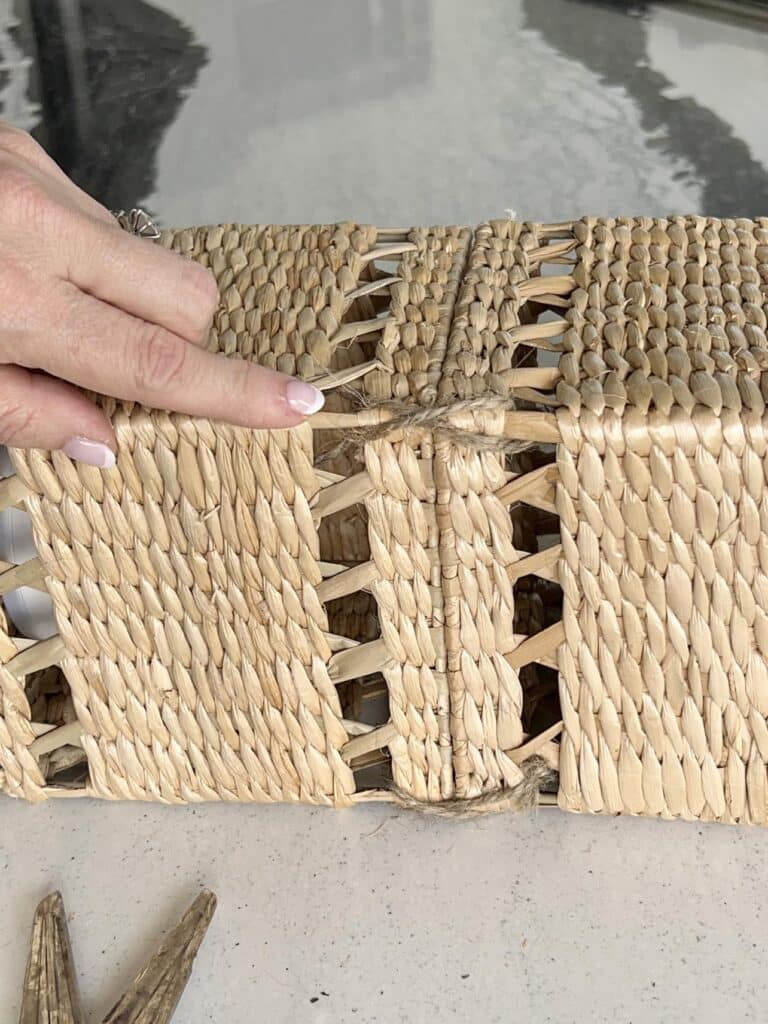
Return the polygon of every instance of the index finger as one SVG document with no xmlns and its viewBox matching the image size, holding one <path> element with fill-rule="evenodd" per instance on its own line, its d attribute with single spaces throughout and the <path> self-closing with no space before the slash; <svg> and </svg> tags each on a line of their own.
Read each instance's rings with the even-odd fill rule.
<svg viewBox="0 0 768 1024">
<path fill-rule="evenodd" d="M 281 428 L 294 426 L 323 407 L 323 394 L 310 384 L 247 361 L 208 352 L 157 325 L 137 319 L 67 285 L 54 303 L 58 337 L 43 334 L 40 343 L 29 354 L 38 366 L 63 379 L 101 393 L 159 408 L 218 420 L 253 428 Z"/>
</svg>

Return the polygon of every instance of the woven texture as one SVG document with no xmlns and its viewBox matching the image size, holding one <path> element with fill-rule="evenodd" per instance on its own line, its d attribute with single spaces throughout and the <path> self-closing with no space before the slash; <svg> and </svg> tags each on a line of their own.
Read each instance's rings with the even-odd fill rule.
<svg viewBox="0 0 768 1024">
<path fill-rule="evenodd" d="M 0 570 L 0 595 L 21 584 L 49 590 L 60 635 L 33 644 L 0 620 L 0 789 L 30 799 L 77 794 L 174 802 L 216 799 L 346 804 L 382 797 L 452 815 L 526 806 L 559 770 L 559 804 L 571 810 L 764 823 L 768 815 L 768 444 L 766 437 L 768 270 L 768 221 L 587 219 L 546 225 L 497 220 L 470 230 L 444 227 L 383 230 L 349 223 L 309 227 L 227 225 L 165 233 L 160 243 L 212 268 L 222 293 L 209 348 L 312 380 L 327 393 L 325 410 L 294 431 L 255 432 L 102 400 L 115 423 L 119 448 L 116 469 L 103 473 L 49 452 L 14 452 L 16 477 L 0 482 L 0 510 L 23 502 L 33 520 L 39 560 Z"/>
<path fill-rule="evenodd" d="M 764 385 L 768 267 L 768 222 L 681 219 L 667 220 L 584 221 L 576 225 L 578 289 L 572 297 L 562 359 L 558 507 L 562 519 L 565 644 L 560 652 L 562 709 L 566 726 L 561 755 L 561 804 L 567 808 L 765 823 L 767 814 L 768 710 L 768 506 Z"/>
<path fill-rule="evenodd" d="M 58 453 L 16 453 L 16 460 L 60 628 L 61 662 L 88 765 L 88 791 L 101 797 L 176 800 L 297 800 L 344 805 L 355 795 L 354 760 L 385 749 L 394 785 L 417 799 L 438 800 L 520 781 L 522 774 L 499 747 L 519 741 L 519 690 L 513 669 L 505 667 L 499 699 L 497 651 L 511 647 L 511 596 L 503 603 L 491 582 L 495 561 L 512 559 L 510 520 L 497 502 L 491 513 L 502 526 L 496 539 L 484 506 L 506 479 L 501 458 L 407 437 L 368 444 L 360 462 L 343 455 L 316 468 L 313 431 L 251 432 L 107 402 L 118 437 L 118 468 L 107 476 L 70 462 Z M 454 303 L 471 238 L 467 229 L 416 229 L 393 240 L 373 229 L 347 224 L 312 228 L 226 226 L 168 234 L 162 243 L 214 270 L 222 296 L 209 347 L 317 381 L 356 380 L 372 400 L 403 398 L 433 402 L 441 385 Z M 22 693 L 6 689 L 22 706 L 22 719 L 5 748 L 16 792 L 38 799 L 49 791 L 28 752 L 34 744 Z M 344 685 L 376 674 L 386 681 L 387 715 L 377 726 L 344 718 L 340 694 Z M 369 557 L 365 589 L 333 573 Z M 471 652 L 473 701 L 458 681 L 461 646 Z M 332 394 L 327 407 L 344 409 L 344 397 Z M 336 593 L 348 604 L 328 616 Z M 458 542 L 466 579 L 459 585 Z M 375 263 L 390 260 L 389 277 Z M 27 777 L 16 765 L 27 759 Z"/>
</svg>

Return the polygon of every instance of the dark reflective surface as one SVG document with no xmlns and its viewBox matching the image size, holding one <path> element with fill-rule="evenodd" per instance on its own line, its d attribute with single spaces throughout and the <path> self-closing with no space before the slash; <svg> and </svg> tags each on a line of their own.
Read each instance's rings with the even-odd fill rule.
<svg viewBox="0 0 768 1024">
<path fill-rule="evenodd" d="M 552 0 L 548 3 L 525 0 L 527 22 L 562 54 L 585 63 L 606 86 L 622 86 L 640 107 L 642 128 L 651 137 L 656 136 L 659 155 L 670 161 L 683 160 L 691 169 L 693 179 L 702 182 L 701 210 L 717 216 L 758 216 L 768 211 L 768 169 L 753 158 L 748 145 L 729 124 L 694 96 L 670 96 L 667 91 L 672 83 L 665 75 L 647 63 L 649 4 L 591 4 L 601 17 L 590 19 L 584 17 L 584 5 L 563 0 Z M 704 17 L 688 21 L 685 42 L 688 49 L 710 44 L 717 38 L 719 22 Z M 745 68 L 743 88 L 758 90 L 768 90 L 768 81 L 752 81 Z M 754 27 L 756 45 L 762 40 Z M 721 70 L 716 66 L 711 69 L 715 77 Z M 768 47 L 768 35 L 762 41 Z"/>
<path fill-rule="evenodd" d="M 6 0 L 0 92 L 6 116 L 30 127 L 70 175 L 112 208 L 144 203 L 174 222 L 229 219 L 306 220 L 349 216 L 382 222 L 475 221 L 513 205 L 521 216 L 539 218 L 595 213 L 698 211 L 722 215 L 754 215 L 768 210 L 768 150 L 761 144 L 762 100 L 768 81 L 768 36 L 757 19 L 722 16 L 684 5 L 563 0 L 488 0 L 468 8 L 455 0 L 158 0 Z"/>
<path fill-rule="evenodd" d="M 135 0 L 118 3 L 82 0 L 78 3 L 63 3 L 58 0 L 32 0 L 28 7 L 26 46 L 34 46 L 34 95 L 39 105 L 40 121 L 33 134 L 76 182 L 111 208 L 131 205 L 154 190 L 156 151 L 163 134 L 176 117 L 186 91 L 193 86 L 205 59 L 205 50 L 179 20 L 151 4 Z"/>
</svg>

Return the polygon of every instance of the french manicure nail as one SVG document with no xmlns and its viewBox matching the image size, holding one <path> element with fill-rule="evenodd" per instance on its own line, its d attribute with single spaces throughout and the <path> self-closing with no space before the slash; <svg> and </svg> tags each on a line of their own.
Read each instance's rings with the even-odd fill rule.
<svg viewBox="0 0 768 1024">
<path fill-rule="evenodd" d="M 115 465 L 116 459 L 114 452 L 105 444 L 82 437 L 75 437 L 66 443 L 61 450 L 70 458 L 88 465 L 100 468 L 110 468 Z"/>
<path fill-rule="evenodd" d="M 296 413 L 303 415 L 311 415 L 317 412 L 324 406 L 324 394 L 312 385 L 297 379 L 293 379 L 286 385 L 286 400 L 289 407 Z"/>
</svg>

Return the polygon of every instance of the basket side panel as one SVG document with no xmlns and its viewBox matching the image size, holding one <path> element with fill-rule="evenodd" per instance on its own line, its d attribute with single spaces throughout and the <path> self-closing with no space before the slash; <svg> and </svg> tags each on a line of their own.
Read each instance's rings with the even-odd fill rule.
<svg viewBox="0 0 768 1024">
<path fill-rule="evenodd" d="M 103 797 L 165 800 L 293 800 L 342 804 L 350 801 L 355 779 L 339 752 L 348 738 L 328 666 L 331 657 L 326 610 L 316 595 L 322 579 L 318 527 L 311 508 L 324 484 L 314 468 L 314 435 L 309 424 L 288 432 L 254 432 L 103 400 L 114 420 L 118 441 L 117 467 L 103 474 L 69 461 L 58 453 L 15 453 L 16 470 L 33 495 L 27 500 L 65 651 L 63 662 L 88 757 L 92 791 Z M 347 224 L 304 228 L 221 226 L 165 234 L 162 243 L 210 267 L 218 279 L 222 299 L 209 339 L 210 349 L 317 380 L 332 369 L 332 339 L 343 321 L 347 294 L 359 286 L 375 231 Z"/>
<path fill-rule="evenodd" d="M 768 366 L 765 282 L 768 278 L 768 223 L 691 218 L 584 221 L 577 225 L 580 290 L 574 299 L 561 367 L 566 388 L 561 392 L 558 504 L 562 528 L 565 641 L 560 654 L 562 708 L 565 725 L 560 764 L 560 804 L 567 809 L 766 824 L 768 744 L 768 504 L 766 500 L 766 429 L 763 370 Z"/>
</svg>

